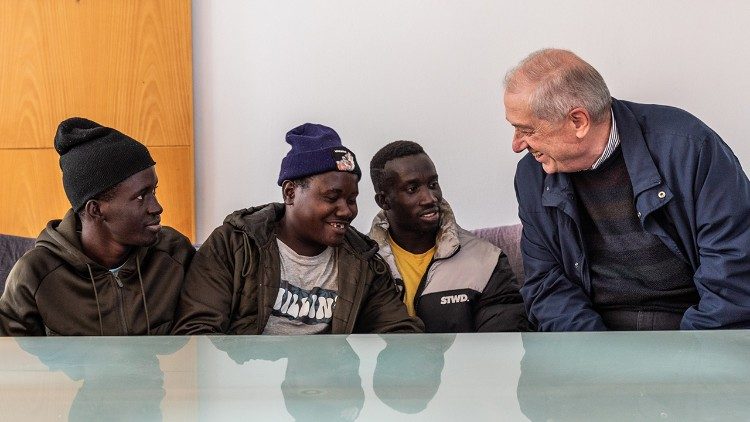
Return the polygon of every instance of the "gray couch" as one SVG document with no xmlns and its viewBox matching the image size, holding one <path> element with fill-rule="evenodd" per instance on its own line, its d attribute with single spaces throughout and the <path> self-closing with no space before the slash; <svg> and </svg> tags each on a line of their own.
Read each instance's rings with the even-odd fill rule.
<svg viewBox="0 0 750 422">
<path fill-rule="evenodd" d="M 511 268 L 519 282 L 521 286 L 525 279 L 523 265 L 520 248 L 520 242 L 522 229 L 522 225 L 520 224 L 484 228 L 472 230 L 475 235 L 487 240 L 502 249 L 508 257 Z"/>
<path fill-rule="evenodd" d="M 35 239 L 31 238 L 0 234 L 0 292 L 4 291 L 5 283 L 8 274 L 15 263 L 22 255 L 33 247 Z"/>
<path fill-rule="evenodd" d="M 523 267 L 521 258 L 519 245 L 521 233 L 521 224 L 502 226 L 478 229 L 471 231 L 476 235 L 487 240 L 501 248 L 505 252 L 508 257 L 511 267 L 520 283 L 523 283 L 524 279 Z M 34 239 L 9 235 L 0 234 L 0 293 L 4 290 L 6 278 L 15 262 L 26 252 L 32 248 L 34 244 Z"/>
</svg>

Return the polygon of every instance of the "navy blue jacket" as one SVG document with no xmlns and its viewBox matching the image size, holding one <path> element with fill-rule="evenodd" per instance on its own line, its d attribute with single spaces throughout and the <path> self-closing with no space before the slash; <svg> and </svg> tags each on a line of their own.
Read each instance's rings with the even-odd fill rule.
<svg viewBox="0 0 750 422">
<path fill-rule="evenodd" d="M 735 155 L 716 133 L 691 114 L 673 107 L 640 104 L 613 99 L 613 109 L 621 142 L 622 151 L 633 189 L 635 208 L 645 230 L 659 237 L 669 249 L 691 266 L 700 301 L 686 310 L 681 322 L 681 329 L 734 328 L 750 328 L 750 183 Z M 526 280 L 521 290 L 530 321 L 544 331 L 607 330 L 600 316 L 591 306 L 591 284 L 586 253 L 583 244 L 575 194 L 569 175 L 562 173 L 546 174 L 539 163 L 529 154 L 520 160 L 516 171 L 515 186 L 523 228 L 521 244 Z"/>
</svg>

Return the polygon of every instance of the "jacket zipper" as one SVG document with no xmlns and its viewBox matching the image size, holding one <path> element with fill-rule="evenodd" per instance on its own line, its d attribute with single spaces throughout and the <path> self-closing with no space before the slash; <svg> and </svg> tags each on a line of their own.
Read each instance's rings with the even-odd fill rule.
<svg viewBox="0 0 750 422">
<path fill-rule="evenodd" d="M 558 204 L 555 208 L 569 217 L 575 227 L 577 236 L 577 242 L 580 247 L 580 254 L 574 258 L 575 262 L 574 265 L 577 275 L 581 282 L 581 285 L 587 294 L 591 294 L 591 282 L 587 272 L 584 271 L 584 261 L 588 259 L 580 222 L 580 211 L 574 201 L 572 193 L 566 193 L 565 196 L 576 209 L 576 217 L 566 211 L 564 206 Z"/>
<path fill-rule="evenodd" d="M 354 332 L 354 327 L 356 323 L 358 316 L 359 310 L 361 306 L 362 298 L 364 294 L 364 282 L 359 282 L 361 283 L 357 283 L 354 300 L 354 305 L 351 310 L 349 315 L 345 332 L 340 334 L 350 334 Z M 338 334 L 333 332 L 330 334 Z M 367 265 L 366 261 L 364 265 Z M 336 310 L 334 309 L 332 312 Z"/>
<path fill-rule="evenodd" d="M 265 320 L 266 304 L 266 297 L 265 299 L 266 290 L 262 281 L 258 286 L 259 304 L 257 318 L 259 319 L 256 321 L 257 329 L 257 334 L 260 335 L 262 334 L 266 324 L 261 325 L 261 320 Z"/>
<path fill-rule="evenodd" d="M 578 242 L 580 246 L 581 250 L 580 258 L 575 258 L 578 264 L 578 268 L 575 269 L 578 271 L 578 276 L 581 281 L 581 284 L 587 294 L 591 294 L 592 290 L 591 281 L 588 272 L 584 270 L 584 259 L 587 266 L 588 257 L 581 227 L 577 223 L 576 226 L 578 237 Z"/>
<path fill-rule="evenodd" d="M 269 278 L 268 276 L 271 272 L 271 267 L 267 264 L 263 264 L 264 271 L 264 275 L 258 285 L 258 294 L 259 300 L 256 324 L 257 326 L 257 334 L 262 335 L 268 320 L 265 314 L 269 311 L 266 309 L 267 303 L 266 299 L 267 289 L 265 285 Z M 267 262 L 271 262 L 270 257 L 264 261 Z M 267 249 L 264 253 L 269 254 Z M 279 280 L 280 278 L 280 268 L 279 270 Z"/>
<path fill-rule="evenodd" d="M 116 274 L 112 274 L 118 288 L 114 290 L 116 290 L 118 298 L 119 304 L 119 313 L 123 331 L 123 335 L 128 335 L 128 328 L 126 322 L 124 308 L 124 301 L 122 292 L 123 284 L 120 279 Z"/>
<path fill-rule="evenodd" d="M 414 308 L 415 316 L 418 312 L 417 311 L 418 303 L 420 302 L 422 293 L 426 287 L 429 271 L 432 266 L 436 260 L 434 257 L 433 258 L 426 268 L 422 278 L 415 293 L 413 306 Z"/>
<path fill-rule="evenodd" d="M 350 311 L 345 329 L 345 332 L 340 334 L 350 334 L 354 332 L 354 328 L 358 317 L 359 310 L 361 306 L 362 299 L 364 295 L 364 281 L 357 283 L 356 287 L 353 304 L 354 305 Z M 368 266 L 369 264 L 367 260 L 361 260 L 361 265 Z M 386 262 L 385 267 L 385 271 L 390 271 Z M 359 273 L 366 273 L 366 271 L 362 271 Z M 332 313 L 335 312 L 335 307 L 332 311 Z M 338 334 L 333 332 L 330 334 Z M 332 326 L 333 329 L 333 323 Z"/>
</svg>

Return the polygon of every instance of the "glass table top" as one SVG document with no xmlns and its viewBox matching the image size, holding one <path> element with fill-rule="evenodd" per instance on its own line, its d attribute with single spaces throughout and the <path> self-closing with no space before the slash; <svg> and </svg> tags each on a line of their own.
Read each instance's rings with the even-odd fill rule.
<svg viewBox="0 0 750 422">
<path fill-rule="evenodd" d="M 4 420 L 296 420 L 303 421 L 370 420 L 509 420 L 556 421 L 605 420 L 750 420 L 750 331 L 707 332 L 575 333 L 534 333 L 313 336 L 277 337 L 265 336 L 0 338 L 0 414 Z"/>
</svg>

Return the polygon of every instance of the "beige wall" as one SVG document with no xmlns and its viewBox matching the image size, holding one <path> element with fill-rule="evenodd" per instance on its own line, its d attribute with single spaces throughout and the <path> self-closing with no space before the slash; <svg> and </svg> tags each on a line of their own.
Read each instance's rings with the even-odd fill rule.
<svg viewBox="0 0 750 422">
<path fill-rule="evenodd" d="M 505 121 L 501 82 L 505 72 L 532 51 L 546 47 L 570 48 L 600 70 L 615 98 L 639 102 L 667 104 L 689 110 L 713 128 L 734 151 L 747 171 L 750 167 L 750 144 L 746 130 L 750 109 L 750 50 L 746 42 L 750 34 L 750 2 L 743 0 L 708 2 L 701 0 L 535 0 L 513 1 L 481 0 L 466 1 L 402 0 L 211 1 L 193 0 L 193 10 L 196 136 L 197 239 L 204 240 L 232 210 L 282 199 L 276 182 L 282 157 L 290 150 L 283 137 L 289 129 L 308 121 L 326 124 L 337 130 L 345 144 L 355 152 L 363 169 L 355 227 L 367 232 L 377 208 L 367 166 L 374 153 L 388 142 L 404 138 L 422 143 L 437 167 L 444 196 L 450 201 L 462 227 L 473 228 L 518 223 L 517 204 L 513 186 L 516 163 L 523 155 L 511 151 L 512 127 Z"/>
</svg>

